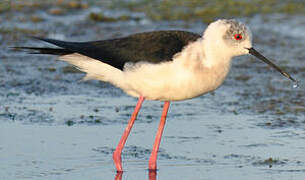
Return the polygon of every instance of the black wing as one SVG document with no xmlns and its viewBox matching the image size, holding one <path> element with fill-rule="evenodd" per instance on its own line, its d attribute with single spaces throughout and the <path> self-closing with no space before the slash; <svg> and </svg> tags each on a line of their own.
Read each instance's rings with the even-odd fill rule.
<svg viewBox="0 0 305 180">
<path fill-rule="evenodd" d="M 121 38 L 97 41 L 85 42 L 68 42 L 44 38 L 35 38 L 52 44 L 64 48 L 62 49 L 24 47 L 20 47 L 22 48 L 34 50 L 38 50 L 38 53 L 46 54 L 54 54 L 61 55 L 73 53 L 79 53 L 86 56 L 99 60 L 112 66 L 122 70 L 126 62 L 135 62 L 144 61 L 154 63 L 158 63 L 164 61 L 168 61 L 172 60 L 173 55 L 181 51 L 184 46 L 191 42 L 196 40 L 202 36 L 194 33 L 183 31 L 156 31 L 154 32 L 148 32 L 136 34 Z M 48 49 L 50 52 L 48 53 Z"/>
</svg>

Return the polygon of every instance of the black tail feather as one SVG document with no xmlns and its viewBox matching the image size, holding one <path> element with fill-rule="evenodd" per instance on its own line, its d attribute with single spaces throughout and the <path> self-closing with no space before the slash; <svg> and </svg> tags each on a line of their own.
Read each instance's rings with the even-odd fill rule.
<svg viewBox="0 0 305 180">
<path fill-rule="evenodd" d="M 24 50 L 28 52 L 30 54 L 41 54 L 58 55 L 65 55 L 73 53 L 73 51 L 65 49 L 59 48 L 48 48 L 32 47 L 12 47 L 12 49 L 17 50 Z"/>
</svg>

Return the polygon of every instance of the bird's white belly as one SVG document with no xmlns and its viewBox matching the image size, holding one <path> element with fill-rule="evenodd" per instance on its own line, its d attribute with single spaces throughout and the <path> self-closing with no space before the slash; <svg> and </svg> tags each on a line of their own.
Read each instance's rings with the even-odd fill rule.
<svg viewBox="0 0 305 180">
<path fill-rule="evenodd" d="M 199 84 L 190 79 L 188 81 L 186 78 L 183 80 L 174 80 L 168 77 L 166 78 L 161 79 L 149 78 L 139 77 L 138 81 L 136 83 L 134 80 L 130 86 L 133 88 L 128 88 L 126 91 L 127 94 L 135 96 L 143 96 L 147 99 L 151 100 L 155 100 L 170 101 L 187 99 L 195 97 L 203 93 L 201 89 Z"/>
<path fill-rule="evenodd" d="M 176 101 L 193 98 L 199 96 L 215 89 L 222 83 L 227 73 L 228 72 L 223 72 L 223 77 L 219 77 L 218 74 L 213 73 L 206 69 L 198 69 L 196 70 L 187 68 L 178 64 L 175 64 L 171 62 L 161 64 L 155 65 L 150 64 L 148 65 L 144 64 L 140 66 L 142 67 L 132 69 L 125 72 L 126 88 L 121 88 L 129 95 L 138 97 L 143 96 L 147 99 L 151 100 L 172 101 Z"/>
</svg>

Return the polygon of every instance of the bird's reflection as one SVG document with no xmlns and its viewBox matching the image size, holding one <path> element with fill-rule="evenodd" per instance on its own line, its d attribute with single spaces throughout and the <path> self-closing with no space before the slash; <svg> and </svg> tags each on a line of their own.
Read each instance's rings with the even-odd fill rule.
<svg viewBox="0 0 305 180">
<path fill-rule="evenodd" d="M 148 176 L 149 180 L 158 180 L 156 179 L 157 173 L 156 171 L 155 171 L 149 171 L 149 172 Z M 117 172 L 117 173 L 114 180 L 122 180 L 122 178 L 123 172 Z"/>
</svg>

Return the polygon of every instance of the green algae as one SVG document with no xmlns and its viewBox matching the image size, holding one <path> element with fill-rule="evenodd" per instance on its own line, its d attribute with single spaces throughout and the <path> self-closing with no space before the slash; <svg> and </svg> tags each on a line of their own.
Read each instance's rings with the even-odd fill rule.
<svg viewBox="0 0 305 180">
<path fill-rule="evenodd" d="M 105 16 L 103 13 L 93 13 L 93 12 L 89 14 L 88 17 L 89 19 L 94 21 L 109 22 L 113 22 L 117 21 L 116 18 L 110 17 Z"/>
<path fill-rule="evenodd" d="M 0 33 L 3 34 L 7 34 L 11 35 L 16 34 L 33 35 L 38 35 L 43 33 L 43 31 L 42 30 L 38 30 L 23 28 L 13 27 L 15 28 L 0 28 Z"/>
<path fill-rule="evenodd" d="M 270 167 L 268 168 L 272 168 L 275 165 L 282 165 L 287 163 L 289 161 L 286 159 L 281 160 L 270 157 L 270 158 L 264 160 L 260 160 L 256 162 L 253 163 L 253 165 L 258 166 L 266 166 L 266 165 Z"/>
<path fill-rule="evenodd" d="M 68 10 L 78 10 L 87 9 L 90 5 L 86 2 L 84 2 L 76 0 L 56 0 L 58 1 L 50 0 L 43 0 L 45 1 L 37 0 L 32 0 L 30 1 L 1 1 L 0 4 L 0 13 L 3 13 L 9 11 L 15 11 L 20 12 L 32 10 L 44 10 L 54 8 L 60 8 Z"/>
<path fill-rule="evenodd" d="M 250 1 L 230 0 L 226 1 L 220 0 L 188 0 L 190 1 L 180 0 L 173 1 L 169 0 L 159 1 L 153 0 L 155 1 L 142 0 L 129 2 L 127 1 L 115 0 L 111 7 L 114 8 L 123 8 L 132 11 L 144 12 L 147 16 L 149 18 L 156 21 L 161 20 L 201 20 L 205 22 L 210 22 L 220 17 L 225 17 L 227 18 L 232 17 L 251 16 L 255 14 L 269 14 L 274 13 L 297 14 L 305 14 L 305 4 L 298 1 L 294 1 L 258 0 Z"/>
<path fill-rule="evenodd" d="M 71 120 L 67 120 L 69 121 L 66 121 L 66 125 L 71 126 L 75 124 L 75 122 Z"/>
<path fill-rule="evenodd" d="M 176 1 L 166 0 L 161 1 L 157 0 L 146 0 L 128 1 L 124 0 L 102 1 L 95 1 L 89 0 L 84 2 L 73 0 L 59 0 L 55 1 L 47 0 L 43 1 L 35 0 L 30 1 L 22 1 L 6 3 L 0 3 L 0 13 L 10 10 L 21 11 L 40 9 L 47 10 L 54 8 L 60 8 L 64 11 L 80 11 L 88 8 L 91 6 L 104 7 L 119 10 L 127 10 L 131 12 L 139 12 L 144 13 L 146 17 L 154 21 L 160 21 L 165 20 L 169 21 L 174 20 L 192 21 L 197 20 L 208 23 L 218 18 L 230 18 L 248 16 L 252 16 L 256 14 L 271 14 L 275 13 L 290 14 L 305 14 L 305 4 L 300 1 L 294 0 L 281 1 L 273 0 L 255 0 L 251 1 L 231 0 L 224 1 L 222 0 L 174 0 Z M 88 17 L 90 20 L 102 22 L 111 22 L 131 20 L 139 20 L 126 15 L 118 17 L 112 17 L 106 16 L 102 13 L 90 13 Z"/>
<path fill-rule="evenodd" d="M 137 21 L 141 19 L 138 18 L 134 18 L 130 16 L 126 15 L 122 15 L 118 17 L 112 17 L 104 15 L 104 13 L 96 13 L 92 12 L 88 15 L 88 19 L 93 20 L 91 21 L 106 22 L 113 22 L 122 21 L 135 20 Z"/>
<path fill-rule="evenodd" d="M 10 4 L 6 2 L 0 2 L 0 13 L 6 12 L 6 11 L 10 10 Z"/>
</svg>

